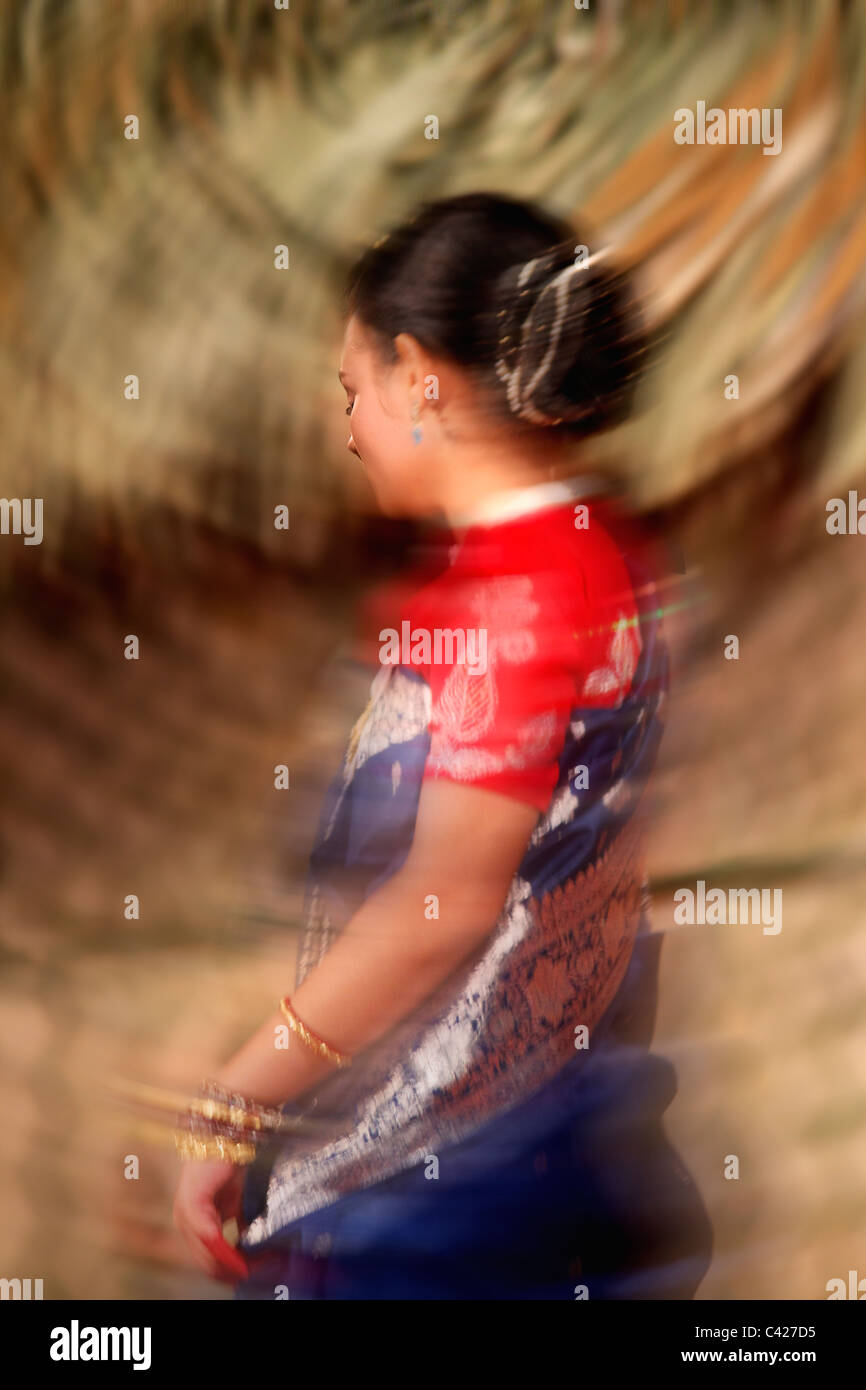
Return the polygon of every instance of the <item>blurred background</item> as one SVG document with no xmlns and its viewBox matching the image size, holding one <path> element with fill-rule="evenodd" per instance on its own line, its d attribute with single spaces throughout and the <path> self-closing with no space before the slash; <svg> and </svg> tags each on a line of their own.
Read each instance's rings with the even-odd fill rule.
<svg viewBox="0 0 866 1390">
<path fill-rule="evenodd" d="M 2 794 L 0 841 L 0 1276 L 43 1278 L 45 1298 L 228 1298 L 231 1292 L 192 1271 L 171 1229 L 174 1156 L 138 1142 L 101 1093 L 108 1075 L 185 1085 L 240 1045 L 291 983 L 304 868 L 320 796 L 366 697 L 368 678 L 344 659 L 362 586 L 400 557 L 405 531 L 379 520 L 347 441 L 339 367 L 342 274 L 360 250 L 424 198 L 481 189 L 535 199 L 609 243 L 632 270 L 666 350 L 629 424 L 592 447 L 625 469 L 635 506 L 662 530 L 682 572 L 682 601 L 670 618 L 677 659 L 650 855 L 655 930 L 665 933 L 655 1050 L 675 1061 L 681 1085 L 665 1121 L 713 1216 L 717 1251 L 698 1298 L 824 1299 L 827 1279 L 866 1273 L 866 944 L 865 539 L 827 533 L 827 502 L 866 485 L 866 9 L 843 0 L 596 0 L 584 11 L 569 1 L 291 0 L 6 0 L 0 19 L 0 373 L 2 497 L 44 499 L 42 544 L 0 534 Z M 673 890 L 702 878 L 709 886 L 783 889 L 783 929 L 675 925 Z M 766 157 L 760 145 L 675 143 L 675 110 L 709 106 L 782 109 L 782 152 Z M 290 766 L 290 791 L 274 790 L 275 764 Z M 124 1180 L 126 1154 L 140 1155 L 140 1179 Z M 135 633 L 141 659 L 124 660 L 124 638 Z M 739 1180 L 724 1179 L 727 1155 L 740 1156 Z M 724 659 L 727 635 L 740 638 L 739 661 Z M 289 508 L 289 529 L 274 529 L 277 506 Z"/>
</svg>

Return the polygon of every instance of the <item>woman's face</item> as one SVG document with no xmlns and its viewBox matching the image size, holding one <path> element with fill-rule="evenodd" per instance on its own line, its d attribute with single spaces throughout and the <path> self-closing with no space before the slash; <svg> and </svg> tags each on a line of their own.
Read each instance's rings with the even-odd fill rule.
<svg viewBox="0 0 866 1390">
<path fill-rule="evenodd" d="M 412 402 L 423 403 L 423 388 L 415 386 L 411 362 L 402 356 L 394 365 L 381 362 L 372 339 L 358 318 L 353 315 L 346 324 L 339 373 L 346 393 L 350 430 L 346 447 L 360 459 L 383 513 L 393 516 L 418 515 L 430 505 L 430 457 L 426 458 L 426 468 L 419 467 L 422 452 L 427 455 L 424 443 L 416 446 L 412 437 Z"/>
</svg>

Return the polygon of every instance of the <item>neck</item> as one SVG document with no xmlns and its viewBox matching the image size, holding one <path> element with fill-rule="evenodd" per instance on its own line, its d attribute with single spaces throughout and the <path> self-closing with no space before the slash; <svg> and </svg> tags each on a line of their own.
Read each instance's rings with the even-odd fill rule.
<svg viewBox="0 0 866 1390">
<path fill-rule="evenodd" d="M 476 449 L 471 446 L 455 450 L 449 454 L 449 468 L 440 481 L 438 507 L 451 527 L 458 528 L 490 498 L 504 492 L 549 482 L 580 470 L 572 451 L 559 440 L 552 443 L 515 449 L 513 445 L 494 449 L 488 443 Z"/>
</svg>

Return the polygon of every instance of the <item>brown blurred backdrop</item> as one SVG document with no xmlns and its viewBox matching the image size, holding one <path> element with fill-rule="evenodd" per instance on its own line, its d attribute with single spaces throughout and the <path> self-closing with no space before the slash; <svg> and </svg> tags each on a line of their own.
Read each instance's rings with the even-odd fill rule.
<svg viewBox="0 0 866 1390">
<path fill-rule="evenodd" d="M 666 1123 L 708 1202 L 717 1252 L 699 1298 L 824 1298 L 827 1279 L 866 1268 L 866 1047 L 864 642 L 866 538 L 827 533 L 827 501 L 866 486 L 866 41 L 866 12 L 841 0 L 769 4 L 597 3 L 587 13 L 564 3 L 304 3 L 69 0 L 52 6 L 9 4 L 1 17 L 0 304 L 1 496 L 43 498 L 43 543 L 0 534 L 3 804 L 0 813 L 0 1276 L 43 1278 L 45 1298 L 226 1298 L 226 1291 L 191 1272 L 169 1227 L 174 1157 L 137 1141 L 100 1091 L 108 1075 L 187 1084 L 241 1043 L 291 981 L 303 869 L 320 795 L 367 693 L 363 674 L 344 660 L 360 586 L 401 552 L 404 531 L 378 521 L 348 453 L 338 370 L 341 274 L 357 252 L 424 197 L 481 188 L 538 199 L 612 245 L 634 273 L 665 351 L 630 424 L 596 445 L 627 472 L 635 504 L 661 527 L 682 563 L 681 607 L 670 619 L 677 655 L 650 864 L 664 975 L 654 1048 L 675 1060 L 681 1086 Z M 672 892 L 701 878 L 710 886 L 783 889 L 783 928 L 675 926 Z M 677 145 L 674 112 L 695 105 L 781 109 L 783 150 L 768 158 L 757 145 Z M 290 765 L 291 791 L 273 790 L 274 764 Z M 123 1179 L 126 1154 L 140 1154 L 141 1179 Z M 726 1155 L 740 1155 L 740 1180 L 724 1180 Z M 124 638 L 139 635 L 141 659 L 124 660 Z M 740 637 L 739 661 L 723 658 L 728 634 Z M 276 506 L 290 508 L 289 530 L 274 530 Z M 135 893 L 142 915 L 127 921 L 123 900 Z M 127 375 L 139 377 L 139 399 L 124 397 Z"/>
</svg>

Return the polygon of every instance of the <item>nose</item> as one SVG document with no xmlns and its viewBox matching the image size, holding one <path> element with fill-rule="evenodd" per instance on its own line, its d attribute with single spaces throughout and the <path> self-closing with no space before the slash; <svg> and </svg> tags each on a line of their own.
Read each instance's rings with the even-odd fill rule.
<svg viewBox="0 0 866 1390">
<path fill-rule="evenodd" d="M 360 459 L 360 455 L 356 445 L 352 434 L 351 432 L 347 444 L 348 450 Z"/>
</svg>

